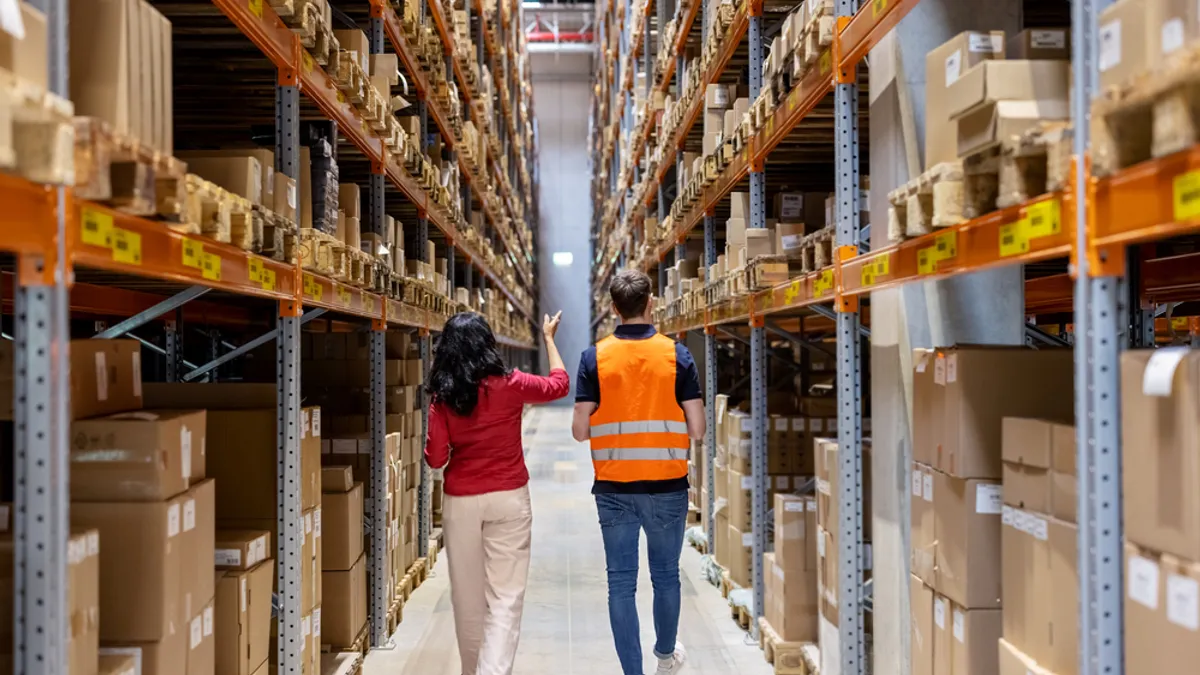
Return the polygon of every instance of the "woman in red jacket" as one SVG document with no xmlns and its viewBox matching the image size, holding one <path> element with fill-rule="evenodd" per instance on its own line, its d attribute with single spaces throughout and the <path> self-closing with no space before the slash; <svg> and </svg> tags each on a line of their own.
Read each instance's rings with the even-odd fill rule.
<svg viewBox="0 0 1200 675">
<path fill-rule="evenodd" d="M 553 339 L 562 315 L 545 316 L 543 330 L 551 373 L 547 378 L 509 369 L 500 358 L 494 335 L 485 319 L 477 313 L 458 313 L 446 323 L 436 348 L 427 391 L 431 395 L 425 456 L 429 467 L 444 468 L 443 531 L 447 550 L 453 610 L 463 675 L 511 675 L 519 635 L 530 557 L 532 514 L 522 439 L 521 420 L 524 404 L 549 402 L 567 395 L 570 381 Z"/>
</svg>

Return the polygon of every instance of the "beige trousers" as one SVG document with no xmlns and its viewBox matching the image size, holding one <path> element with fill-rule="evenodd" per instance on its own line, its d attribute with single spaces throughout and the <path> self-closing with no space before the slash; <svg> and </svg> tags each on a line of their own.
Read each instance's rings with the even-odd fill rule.
<svg viewBox="0 0 1200 675">
<path fill-rule="evenodd" d="M 443 526 L 450 577 L 451 597 L 463 675 L 511 675 L 518 642 L 530 559 L 532 513 L 528 486 L 515 490 L 461 497 L 445 495 L 443 511 Z"/>
</svg>

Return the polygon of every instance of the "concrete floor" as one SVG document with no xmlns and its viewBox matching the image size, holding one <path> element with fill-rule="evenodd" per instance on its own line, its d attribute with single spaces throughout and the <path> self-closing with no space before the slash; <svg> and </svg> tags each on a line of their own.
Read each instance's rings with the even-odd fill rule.
<svg viewBox="0 0 1200 675">
<path fill-rule="evenodd" d="M 547 407 L 533 410 L 526 418 L 525 434 L 534 510 L 533 551 L 521 640 L 513 672 L 520 675 L 621 675 L 608 624 L 604 557 L 594 502 L 589 492 L 593 474 L 586 447 L 570 438 L 570 407 Z M 685 545 L 681 562 L 683 601 L 680 636 L 690 655 L 684 672 L 696 675 L 768 675 L 773 672 L 758 646 L 735 624 L 719 591 L 702 577 L 700 554 Z M 373 651 L 366 660 L 364 675 L 460 675 L 450 600 L 445 551 L 429 579 L 406 604 L 393 649 Z M 654 637 L 650 613 L 651 594 L 643 541 L 643 560 L 639 596 L 647 674 L 655 671 L 651 649 Z"/>
</svg>

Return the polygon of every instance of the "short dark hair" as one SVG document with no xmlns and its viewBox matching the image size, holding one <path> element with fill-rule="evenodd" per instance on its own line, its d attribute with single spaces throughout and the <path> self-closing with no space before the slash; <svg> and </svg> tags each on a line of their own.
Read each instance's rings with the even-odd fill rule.
<svg viewBox="0 0 1200 675">
<path fill-rule="evenodd" d="M 628 269 L 621 271 L 615 276 L 610 285 L 610 295 L 617 311 L 623 320 L 640 316 L 646 311 L 651 293 L 651 285 L 650 278 L 644 273 L 638 270 Z"/>
</svg>

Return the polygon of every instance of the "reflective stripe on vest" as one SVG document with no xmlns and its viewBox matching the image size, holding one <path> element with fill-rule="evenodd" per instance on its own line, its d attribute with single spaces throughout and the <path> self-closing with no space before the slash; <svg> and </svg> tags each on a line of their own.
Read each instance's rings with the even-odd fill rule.
<svg viewBox="0 0 1200 675">
<path fill-rule="evenodd" d="M 596 344 L 597 376 L 600 392 L 600 403 L 590 419 L 590 443 L 597 480 L 621 482 L 676 480 L 687 476 L 690 444 L 685 417 L 676 397 L 675 386 L 677 377 L 676 344 L 669 338 L 657 334 L 645 339 L 622 339 L 610 336 Z"/>
<path fill-rule="evenodd" d="M 606 461 L 620 461 L 633 460 L 640 461 L 651 460 L 688 461 L 690 453 L 689 449 L 671 448 L 609 448 L 592 450 L 593 460 Z"/>
<path fill-rule="evenodd" d="M 687 434 L 686 422 L 682 422 L 667 420 L 648 420 L 644 421 L 618 422 L 590 426 L 590 437 L 595 438 L 614 435 L 640 433 L 674 433 Z"/>
</svg>

